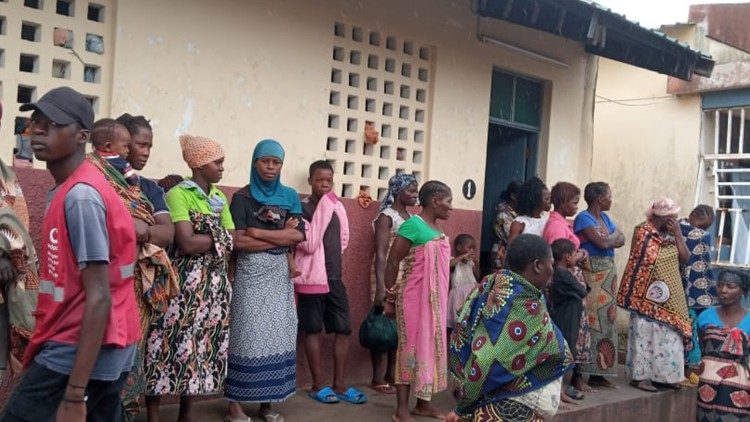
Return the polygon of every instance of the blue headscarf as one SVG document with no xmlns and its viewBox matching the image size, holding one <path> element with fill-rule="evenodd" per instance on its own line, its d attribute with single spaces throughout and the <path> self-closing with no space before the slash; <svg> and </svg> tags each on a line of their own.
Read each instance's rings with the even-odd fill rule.
<svg viewBox="0 0 750 422">
<path fill-rule="evenodd" d="M 411 174 L 403 173 L 399 173 L 390 178 L 388 190 L 384 199 L 380 206 L 379 212 L 391 207 L 394 203 L 396 197 L 409 186 L 412 184 L 417 183 L 417 179 Z"/>
<path fill-rule="evenodd" d="M 284 162 L 285 154 L 283 147 L 277 141 L 270 139 L 266 139 L 259 142 L 256 146 L 253 153 L 251 165 L 250 189 L 250 193 L 252 197 L 263 205 L 272 206 L 277 206 L 288 211 L 293 214 L 302 214 L 301 204 L 297 192 L 292 188 L 282 185 L 280 181 L 280 176 L 272 181 L 266 181 L 261 178 L 255 167 L 256 160 L 265 157 L 275 157 Z"/>
</svg>

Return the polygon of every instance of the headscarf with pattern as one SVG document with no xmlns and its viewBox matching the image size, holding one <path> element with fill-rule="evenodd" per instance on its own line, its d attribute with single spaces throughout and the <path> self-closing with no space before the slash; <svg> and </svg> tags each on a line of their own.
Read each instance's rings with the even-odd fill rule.
<svg viewBox="0 0 750 422">
<path fill-rule="evenodd" d="M 739 271 L 734 269 L 726 269 L 719 273 L 718 281 L 725 283 L 730 283 L 738 285 L 743 291 L 743 295 L 747 296 L 750 292 L 750 279 L 746 275 Z"/>
<path fill-rule="evenodd" d="M 653 204 L 647 209 L 645 213 L 648 218 L 650 218 L 654 215 L 659 217 L 676 216 L 680 213 L 681 209 L 676 203 L 675 201 L 670 198 L 664 197 L 665 198 L 660 198 L 653 202 Z"/>
<path fill-rule="evenodd" d="M 212 162 L 222 158 L 225 156 L 224 152 L 220 144 L 213 140 L 200 136 L 196 136 L 185 134 L 179 138 L 183 159 L 191 169 L 198 168 Z"/>
<path fill-rule="evenodd" d="M 516 397 L 541 388 L 561 377 L 572 366 L 573 358 L 564 338 L 549 316 L 541 291 L 521 276 L 509 270 L 502 270 L 485 278 L 478 288 L 474 289 L 459 312 L 458 321 L 450 339 L 449 354 L 449 368 L 459 415 L 465 415 L 484 405 L 512 397 Z"/>
<path fill-rule="evenodd" d="M 390 178 L 388 190 L 385 197 L 381 203 L 379 211 L 382 211 L 387 208 L 391 207 L 394 203 L 397 196 L 409 186 L 412 184 L 418 183 L 416 177 L 411 174 L 403 173 L 398 173 Z"/>
</svg>

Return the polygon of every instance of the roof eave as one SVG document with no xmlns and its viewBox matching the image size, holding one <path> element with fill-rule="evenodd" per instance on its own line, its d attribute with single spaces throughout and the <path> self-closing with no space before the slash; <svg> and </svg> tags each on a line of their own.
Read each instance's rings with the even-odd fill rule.
<svg viewBox="0 0 750 422">
<path fill-rule="evenodd" d="M 690 80 L 694 74 L 707 77 L 711 75 L 714 63 L 710 57 L 656 31 L 649 30 L 609 10 L 592 3 L 580 0 L 478 0 L 477 12 L 480 16 L 498 19 L 557 35 L 582 43 L 587 52 L 604 57 L 686 80 Z"/>
</svg>

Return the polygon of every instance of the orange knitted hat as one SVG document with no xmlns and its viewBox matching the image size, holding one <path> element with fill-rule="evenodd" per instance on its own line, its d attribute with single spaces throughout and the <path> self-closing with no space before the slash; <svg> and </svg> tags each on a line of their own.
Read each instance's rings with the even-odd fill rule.
<svg viewBox="0 0 750 422">
<path fill-rule="evenodd" d="M 191 169 L 200 167 L 204 165 L 217 160 L 225 156 L 223 149 L 218 143 L 208 138 L 184 134 L 179 139 L 183 157 L 184 160 Z"/>
</svg>

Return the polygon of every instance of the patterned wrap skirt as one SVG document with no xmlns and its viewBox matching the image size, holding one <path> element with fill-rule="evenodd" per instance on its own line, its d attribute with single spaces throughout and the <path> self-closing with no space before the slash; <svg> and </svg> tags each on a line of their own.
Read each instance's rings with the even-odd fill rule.
<svg viewBox="0 0 750 422">
<path fill-rule="evenodd" d="M 294 293 L 285 251 L 277 250 L 255 253 L 243 252 L 238 256 L 234 286 L 234 296 L 231 306 L 228 372 L 224 390 L 224 396 L 231 400 L 241 402 L 281 402 L 293 395 L 296 387 L 296 339 L 298 322 L 294 299 Z"/>
</svg>

